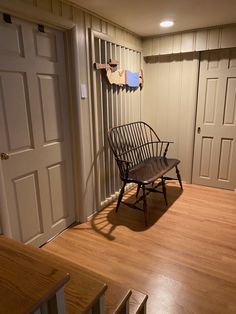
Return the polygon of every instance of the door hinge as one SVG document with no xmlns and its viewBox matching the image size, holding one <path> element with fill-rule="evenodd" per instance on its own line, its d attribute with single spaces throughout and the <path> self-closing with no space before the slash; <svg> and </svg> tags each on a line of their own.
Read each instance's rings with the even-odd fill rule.
<svg viewBox="0 0 236 314">
<path fill-rule="evenodd" d="M 11 16 L 9 14 L 3 13 L 3 20 L 7 23 L 12 24 Z"/>
<path fill-rule="evenodd" d="M 44 25 L 40 24 L 38 24 L 38 31 L 44 33 L 45 33 Z"/>
</svg>

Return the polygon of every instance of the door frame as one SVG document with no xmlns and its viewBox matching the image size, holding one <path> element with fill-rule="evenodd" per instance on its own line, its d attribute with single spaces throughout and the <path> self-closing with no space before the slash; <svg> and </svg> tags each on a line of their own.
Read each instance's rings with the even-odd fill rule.
<svg viewBox="0 0 236 314">
<path fill-rule="evenodd" d="M 78 79 L 78 71 L 77 67 L 73 72 L 73 65 L 77 64 L 75 60 L 75 54 L 71 57 L 71 51 L 76 50 L 78 56 L 79 52 L 76 43 L 75 36 L 73 36 L 76 30 L 76 23 L 62 17 L 59 17 L 38 8 L 34 10 L 26 4 L 22 3 L 22 1 L 16 0 L 9 1 L 7 0 L 3 0 L 0 4 L 0 11 L 11 15 L 17 18 L 37 24 L 42 24 L 48 27 L 56 29 L 63 32 L 64 37 L 65 59 L 66 74 L 68 95 L 69 111 L 69 122 L 72 127 L 70 128 L 72 163 L 72 168 L 77 170 L 82 168 L 80 165 L 80 161 L 75 144 L 79 136 L 73 126 L 77 124 L 78 120 L 78 115 L 77 111 L 79 107 L 79 98 L 74 96 L 74 86 L 71 84 L 73 75 Z M 0 233 L 10 237 L 12 236 L 9 213 L 7 205 L 7 201 L 3 175 L 2 166 L 2 162 L 0 159 Z M 80 197 L 79 193 L 74 192 L 79 190 L 78 176 L 74 173 L 73 174 L 74 202 L 75 221 L 79 222 L 82 215 L 82 218 L 85 214 L 77 210 L 81 207 L 78 206 Z"/>
<path fill-rule="evenodd" d="M 198 54 L 198 69 L 196 81 L 197 82 L 195 98 L 195 113 L 193 131 L 193 135 L 192 140 L 193 138 L 192 147 L 192 154 L 191 167 L 190 180 L 190 184 L 193 184 L 193 171 L 194 163 L 195 145 L 196 135 L 197 119 L 198 101 L 199 88 L 200 72 L 200 64 L 201 56 L 203 51 L 200 51 Z"/>
</svg>

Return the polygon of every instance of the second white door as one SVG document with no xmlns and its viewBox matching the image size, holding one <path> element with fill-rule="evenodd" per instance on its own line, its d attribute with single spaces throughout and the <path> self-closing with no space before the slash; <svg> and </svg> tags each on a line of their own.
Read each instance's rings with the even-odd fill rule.
<svg viewBox="0 0 236 314">
<path fill-rule="evenodd" d="M 193 179 L 193 183 L 216 187 L 229 189 L 233 190 L 236 189 L 236 49 L 222 49 L 220 50 L 203 52 L 201 56 L 199 82 L 198 101 L 196 125 L 196 130 L 194 154 Z"/>
</svg>

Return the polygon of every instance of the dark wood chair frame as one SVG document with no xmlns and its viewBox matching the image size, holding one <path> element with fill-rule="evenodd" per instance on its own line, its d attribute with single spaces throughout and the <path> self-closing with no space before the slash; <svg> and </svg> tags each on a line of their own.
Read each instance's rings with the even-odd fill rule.
<svg viewBox="0 0 236 314">
<path fill-rule="evenodd" d="M 146 196 L 151 192 L 163 193 L 166 205 L 168 205 L 167 200 L 166 187 L 165 180 L 178 180 L 182 190 L 183 188 L 180 173 L 178 168 L 179 160 L 177 159 L 171 159 L 166 157 L 169 145 L 174 142 L 166 141 L 161 141 L 154 130 L 146 123 L 141 121 L 135 122 L 111 128 L 108 132 L 108 142 L 113 153 L 119 169 L 120 177 L 123 182 L 122 188 L 119 193 L 116 209 L 117 212 L 121 202 L 131 207 L 144 211 L 145 220 L 145 224 L 148 225 L 148 215 L 147 200 Z M 136 196 L 136 200 L 134 204 L 127 203 L 122 201 L 125 189 L 126 183 L 136 183 L 138 186 Z M 165 176 L 165 174 L 175 167 L 177 178 Z M 138 207 L 137 203 L 143 200 L 143 208 Z M 138 199 L 139 192 L 142 187 L 142 194 Z M 162 186 L 162 191 L 157 190 L 158 186 Z"/>
</svg>

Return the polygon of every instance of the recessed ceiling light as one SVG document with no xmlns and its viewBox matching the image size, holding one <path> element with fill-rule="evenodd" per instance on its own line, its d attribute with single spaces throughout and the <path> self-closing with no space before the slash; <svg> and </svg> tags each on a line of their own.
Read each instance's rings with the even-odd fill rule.
<svg viewBox="0 0 236 314">
<path fill-rule="evenodd" d="M 174 22 L 170 20 L 164 20 L 166 21 L 162 21 L 160 24 L 161 27 L 170 27 L 174 25 Z"/>
</svg>

